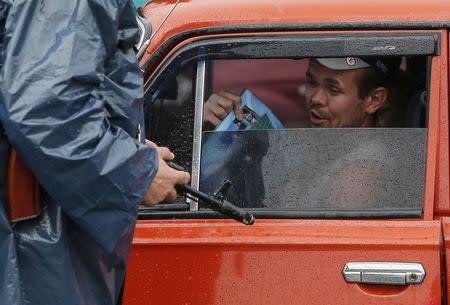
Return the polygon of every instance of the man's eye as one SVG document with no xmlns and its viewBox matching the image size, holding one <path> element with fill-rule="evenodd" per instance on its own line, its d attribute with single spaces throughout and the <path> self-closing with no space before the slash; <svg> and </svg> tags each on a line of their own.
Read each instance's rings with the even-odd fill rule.
<svg viewBox="0 0 450 305">
<path fill-rule="evenodd" d="M 334 87 L 330 87 L 329 90 L 329 92 L 333 95 L 337 95 L 341 93 L 342 91 L 338 88 Z"/>
<path fill-rule="evenodd" d="M 317 86 L 317 82 L 311 79 L 307 79 L 306 81 L 306 85 L 307 85 L 312 87 Z"/>
</svg>

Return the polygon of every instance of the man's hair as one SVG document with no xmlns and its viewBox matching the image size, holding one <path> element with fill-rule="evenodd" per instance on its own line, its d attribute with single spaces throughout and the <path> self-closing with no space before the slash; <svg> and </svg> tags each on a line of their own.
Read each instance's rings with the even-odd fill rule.
<svg viewBox="0 0 450 305">
<path fill-rule="evenodd" d="M 383 105 L 376 113 L 377 125 L 382 126 L 379 116 L 384 116 L 383 112 L 387 111 L 399 114 L 406 105 L 408 98 L 409 87 L 407 81 L 406 72 L 399 69 L 400 58 L 392 60 L 392 64 L 388 63 L 386 66 L 390 64 L 389 69 L 385 72 L 372 66 L 361 70 L 361 71 L 357 76 L 356 83 L 359 98 L 364 99 L 375 89 L 379 87 L 384 87 L 387 91 L 387 96 Z M 402 125 L 404 118 L 399 116 L 395 118 L 399 122 L 391 122 L 388 124 Z"/>
<path fill-rule="evenodd" d="M 363 60 L 369 63 L 370 67 L 363 69 L 356 81 L 358 89 L 358 96 L 362 99 L 368 96 L 372 90 L 379 87 L 383 87 L 387 89 L 388 93 L 388 99 L 391 94 L 393 89 L 399 86 L 399 80 L 401 72 L 399 69 L 401 58 L 398 57 L 394 58 L 363 58 Z"/>
</svg>

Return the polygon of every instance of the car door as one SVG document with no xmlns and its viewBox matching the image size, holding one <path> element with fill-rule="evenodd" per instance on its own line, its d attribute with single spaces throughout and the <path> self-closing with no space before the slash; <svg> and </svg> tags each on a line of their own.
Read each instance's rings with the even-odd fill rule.
<svg viewBox="0 0 450 305">
<path fill-rule="evenodd" d="M 124 304 L 315 304 L 440 304 L 442 287 L 441 244 L 441 221 L 434 218 L 434 208 L 444 196 L 436 186 L 447 169 L 448 152 L 439 143 L 448 143 L 447 120 L 440 120 L 448 107 L 446 98 L 440 93 L 448 87 L 442 80 L 448 60 L 446 31 L 382 31 L 380 32 L 258 33 L 235 36 L 224 35 L 204 36 L 181 44 L 153 71 L 146 71 L 151 78 L 146 84 L 146 136 L 159 144 L 169 146 L 176 155 L 175 161 L 192 173 L 191 186 L 207 193 L 214 193 L 226 178 L 233 184 L 225 195 L 226 200 L 256 215 L 255 225 L 247 226 L 223 216 L 194 201 L 183 198 L 151 208 L 141 208 L 130 255 L 125 287 Z M 312 58 L 399 57 L 406 90 L 399 90 L 392 107 L 401 111 L 381 128 L 309 129 L 304 94 L 305 73 Z M 204 123 L 206 104 L 211 96 L 220 92 L 233 92 L 244 101 L 246 92 L 271 111 L 256 115 L 257 122 L 248 130 L 226 130 L 232 123 L 219 130 Z M 270 112 L 283 124 L 276 128 Z"/>
</svg>

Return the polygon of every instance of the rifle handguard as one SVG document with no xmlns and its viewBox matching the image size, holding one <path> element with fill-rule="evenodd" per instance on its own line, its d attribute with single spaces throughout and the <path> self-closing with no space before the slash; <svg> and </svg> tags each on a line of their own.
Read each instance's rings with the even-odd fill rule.
<svg viewBox="0 0 450 305">
<path fill-rule="evenodd" d="M 184 195 L 188 194 L 198 199 L 202 203 L 206 205 L 210 208 L 224 215 L 230 216 L 232 218 L 246 225 L 252 225 L 255 220 L 254 216 L 250 213 L 239 208 L 229 202 L 225 200 L 219 200 L 210 195 L 209 195 L 197 190 L 186 184 L 184 185 L 178 185 L 175 187 L 178 192 Z M 177 170 L 182 171 L 186 171 L 182 167 L 173 162 L 168 161 L 167 164 L 171 167 Z"/>
<path fill-rule="evenodd" d="M 202 203 L 206 205 L 210 208 L 224 215 L 226 215 L 246 225 L 252 225 L 255 220 L 254 215 L 237 207 L 225 200 L 222 201 L 218 200 L 210 195 L 201 192 L 194 189 L 188 185 L 177 185 L 176 187 L 177 191 L 183 194 L 188 194 L 195 197 Z"/>
</svg>

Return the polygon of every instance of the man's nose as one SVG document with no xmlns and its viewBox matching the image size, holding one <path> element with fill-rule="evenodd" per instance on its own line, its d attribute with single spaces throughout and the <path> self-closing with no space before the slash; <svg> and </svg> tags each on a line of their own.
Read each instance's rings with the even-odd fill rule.
<svg viewBox="0 0 450 305">
<path fill-rule="evenodd" d="M 311 93 L 310 102 L 311 104 L 323 106 L 326 104 L 327 100 L 327 96 L 325 90 L 321 89 L 323 88 L 317 87 L 319 88 L 314 88 Z"/>
</svg>

